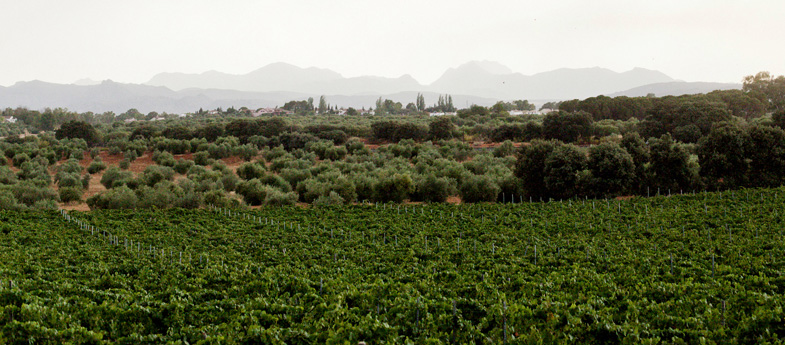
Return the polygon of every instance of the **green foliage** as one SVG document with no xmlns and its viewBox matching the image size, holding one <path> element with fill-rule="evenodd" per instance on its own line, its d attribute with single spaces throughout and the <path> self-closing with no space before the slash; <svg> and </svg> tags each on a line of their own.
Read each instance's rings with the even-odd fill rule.
<svg viewBox="0 0 785 345">
<path fill-rule="evenodd" d="M 83 121 L 71 121 L 64 123 L 55 132 L 56 139 L 77 138 L 84 140 L 87 144 L 91 146 L 96 144 L 98 140 L 98 133 L 92 125 Z"/>
<path fill-rule="evenodd" d="M 343 205 L 345 201 L 339 194 L 334 191 L 330 191 L 329 194 L 320 196 L 315 200 L 313 201 L 313 205 L 317 207 L 323 207 L 338 206 Z"/>
<path fill-rule="evenodd" d="M 579 175 L 586 167 L 586 156 L 584 152 L 576 146 L 571 144 L 566 144 L 555 148 L 545 159 L 544 172 L 544 182 L 550 196 L 559 199 L 567 199 L 575 196 L 579 196 L 580 187 L 579 180 Z"/>
<path fill-rule="evenodd" d="M 87 199 L 87 203 L 90 208 L 94 210 L 99 209 L 133 209 L 137 208 L 139 200 L 134 191 L 124 185 L 118 187 L 109 189 L 106 191 L 92 196 Z"/>
<path fill-rule="evenodd" d="M 129 169 L 130 165 L 130 160 L 126 159 L 122 159 L 118 164 L 119 168 L 125 170 Z"/>
<path fill-rule="evenodd" d="M 382 176 L 381 175 L 373 186 L 372 200 L 383 202 L 391 202 L 400 203 L 409 198 L 409 195 L 416 191 L 416 187 L 410 175 L 397 173 L 385 172 Z"/>
<path fill-rule="evenodd" d="M 195 164 L 193 160 L 188 160 L 180 158 L 176 162 L 173 168 L 178 174 L 186 174 L 190 168 L 194 166 L 194 164 Z"/>
<path fill-rule="evenodd" d="M 707 184 L 711 187 L 715 186 L 722 189 L 733 188 L 746 185 L 747 173 L 749 166 L 745 149 L 749 140 L 747 133 L 742 128 L 729 124 L 714 127 L 710 133 L 699 141 L 696 149 L 700 165 L 700 174 L 707 180 Z"/>
<path fill-rule="evenodd" d="M 102 161 L 100 157 L 97 157 L 97 158 L 93 160 L 89 166 L 87 168 L 87 172 L 90 174 L 94 174 L 104 170 L 107 168 L 107 165 Z"/>
<path fill-rule="evenodd" d="M 266 173 L 266 168 L 263 164 L 258 162 L 252 163 L 244 163 L 238 167 L 236 172 L 238 177 L 244 180 L 249 180 L 263 177 Z"/>
<path fill-rule="evenodd" d="M 110 189 L 116 186 L 125 185 L 133 179 L 133 173 L 127 171 L 123 171 L 115 167 L 110 167 L 103 174 L 100 182 L 106 189 Z"/>
<path fill-rule="evenodd" d="M 636 173 L 634 160 L 630 154 L 623 148 L 617 144 L 613 143 L 604 143 L 590 148 L 587 166 L 591 174 L 591 184 L 587 194 L 595 196 L 615 196 L 625 194 L 629 192 L 633 185 Z"/>
<path fill-rule="evenodd" d="M 535 140 L 529 145 L 522 146 L 519 150 L 515 168 L 515 175 L 522 180 L 523 188 L 527 195 L 535 199 L 540 198 L 547 198 L 549 195 L 545 182 L 546 175 L 545 169 L 546 160 L 555 149 L 563 144 L 557 141 L 547 141 Z"/>
<path fill-rule="evenodd" d="M 460 196 L 462 201 L 467 203 L 488 202 L 492 202 L 496 201 L 497 197 L 501 190 L 493 177 L 486 175 L 478 175 L 470 174 L 464 178 L 459 187 Z"/>
<path fill-rule="evenodd" d="M 515 154 L 516 150 L 512 142 L 508 140 L 506 140 L 499 146 L 493 149 L 493 156 L 496 157 L 502 157 L 511 156 Z"/>
<path fill-rule="evenodd" d="M 58 191 L 60 200 L 64 203 L 75 202 L 82 202 L 82 197 L 83 191 L 80 186 L 78 187 L 61 187 Z"/>
<path fill-rule="evenodd" d="M 447 140 L 452 139 L 455 127 L 452 121 L 451 117 L 445 116 L 439 116 L 430 121 L 429 126 L 428 137 L 432 140 Z"/>
<path fill-rule="evenodd" d="M 543 136 L 547 139 L 555 139 L 566 143 L 570 143 L 588 139 L 591 133 L 593 119 L 590 114 L 585 112 L 573 112 L 557 111 L 548 113 L 543 120 Z"/>
</svg>

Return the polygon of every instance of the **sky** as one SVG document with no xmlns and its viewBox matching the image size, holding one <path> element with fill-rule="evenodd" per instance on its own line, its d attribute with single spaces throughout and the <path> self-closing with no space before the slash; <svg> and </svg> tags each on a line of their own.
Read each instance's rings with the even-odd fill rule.
<svg viewBox="0 0 785 345">
<path fill-rule="evenodd" d="M 141 84 L 161 72 L 201 73 L 212 70 L 241 75 L 275 62 L 285 62 L 302 67 L 328 68 L 348 77 L 371 75 L 394 77 L 409 74 L 425 85 L 435 81 L 447 69 L 474 60 L 495 61 L 526 75 L 562 68 L 602 67 L 621 72 L 637 67 L 659 70 L 676 79 L 688 81 L 742 82 L 742 77 L 766 70 L 776 75 L 785 75 L 785 0 L 663 0 L 649 1 L 627 0 L 475 1 L 453 0 L 255 0 L 122 0 L 0 0 L 0 85 L 9 86 L 18 81 L 40 80 L 67 84 L 83 78 Z"/>
</svg>

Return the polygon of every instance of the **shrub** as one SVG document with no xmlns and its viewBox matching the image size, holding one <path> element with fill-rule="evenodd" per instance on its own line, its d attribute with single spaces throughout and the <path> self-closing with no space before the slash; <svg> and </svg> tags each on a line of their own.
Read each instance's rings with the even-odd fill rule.
<svg viewBox="0 0 785 345">
<path fill-rule="evenodd" d="M 150 165 L 143 172 L 141 178 L 142 182 L 146 185 L 151 187 L 162 181 L 169 181 L 173 180 L 174 174 L 174 170 L 169 167 Z"/>
<path fill-rule="evenodd" d="M 126 170 L 130 167 L 130 162 L 128 159 L 124 159 L 118 164 L 121 169 Z"/>
<path fill-rule="evenodd" d="M 102 177 L 100 182 L 105 188 L 109 189 L 114 186 L 127 184 L 133 178 L 133 174 L 128 171 L 122 171 L 115 167 L 111 167 L 106 170 Z"/>
<path fill-rule="evenodd" d="M 97 158 L 93 160 L 89 166 L 88 165 L 87 172 L 90 174 L 94 174 L 104 170 L 107 168 L 106 164 L 102 161 L 100 157 L 97 157 Z"/>
<path fill-rule="evenodd" d="M 0 184 L 11 185 L 9 184 L 14 184 L 18 182 L 17 176 L 9 167 L 5 166 L 0 166 Z"/>
<path fill-rule="evenodd" d="M 220 185 L 224 190 L 228 192 L 235 191 L 238 184 L 241 180 L 233 173 L 230 172 L 222 175 L 218 181 Z"/>
<path fill-rule="evenodd" d="M 500 157 L 511 156 L 515 154 L 515 148 L 513 144 L 510 140 L 505 140 L 500 146 L 496 147 L 493 151 L 493 156 L 496 157 Z"/>
<path fill-rule="evenodd" d="M 81 182 L 82 188 L 84 189 L 88 189 L 90 181 L 91 181 L 91 175 L 89 174 L 85 174 L 82 179 Z"/>
<path fill-rule="evenodd" d="M 234 155 L 238 156 L 245 161 L 250 161 L 256 157 L 259 153 L 258 149 L 254 145 L 250 144 L 244 144 L 246 145 L 237 146 L 234 150 Z"/>
<path fill-rule="evenodd" d="M 177 160 L 173 168 L 178 174 L 186 174 L 191 167 L 194 166 L 194 161 L 190 160 L 186 160 L 181 158 Z"/>
<path fill-rule="evenodd" d="M 58 193 L 51 189 L 31 181 L 22 181 L 10 187 L 17 201 L 31 207 L 36 201 L 47 200 L 59 201 L 59 197 Z"/>
<path fill-rule="evenodd" d="M 170 167 L 175 167 L 173 166 L 177 163 L 176 162 L 172 154 L 168 152 L 162 151 L 155 151 L 153 154 L 152 158 L 154 162 L 155 162 L 159 165 Z"/>
<path fill-rule="evenodd" d="M 337 193 L 332 190 L 329 194 L 320 196 L 320 197 L 313 201 L 313 205 L 319 207 L 335 206 L 339 206 L 344 204 L 344 199 Z"/>
<path fill-rule="evenodd" d="M 261 205 L 264 201 L 267 196 L 267 192 L 271 189 L 266 186 L 258 179 L 253 179 L 251 180 L 242 182 L 238 184 L 236 190 L 238 194 L 242 196 L 245 202 L 250 205 Z"/>
<path fill-rule="evenodd" d="M 15 167 L 19 167 L 23 164 L 22 163 L 26 162 L 30 160 L 30 156 L 28 154 L 24 153 L 19 153 L 15 155 L 14 154 L 12 161 L 12 162 Z"/>
<path fill-rule="evenodd" d="M 268 191 L 263 204 L 270 205 L 275 205 L 279 206 L 288 205 L 292 205 L 296 204 L 298 197 L 297 193 L 291 192 L 286 192 L 286 193 L 276 189 L 268 187 Z"/>
<path fill-rule="evenodd" d="M 266 167 L 259 163 L 244 163 L 237 168 L 237 174 L 241 179 L 246 180 L 250 180 L 256 178 L 260 178 L 264 176 L 266 172 Z"/>
<path fill-rule="evenodd" d="M 82 196 L 83 192 L 81 188 L 77 187 L 63 187 L 59 189 L 59 199 L 64 203 L 74 202 L 72 201 L 81 202 L 82 200 Z"/>
<path fill-rule="evenodd" d="M 58 173 L 58 179 L 57 184 L 59 188 L 68 187 L 79 187 L 82 185 L 80 177 L 77 173 L 67 173 L 69 174 Z"/>
<path fill-rule="evenodd" d="M 138 203 L 138 197 L 131 189 L 124 185 L 123 185 L 95 195 L 87 199 L 88 206 L 92 209 L 133 209 L 137 207 Z"/>
<path fill-rule="evenodd" d="M 0 189 L 0 210 L 22 210 L 27 207 L 23 204 L 19 203 L 14 195 L 11 190 L 5 189 Z"/>
<path fill-rule="evenodd" d="M 138 157 L 139 156 L 137 152 L 133 150 L 127 150 L 124 155 L 124 159 L 129 160 L 127 161 L 131 162 L 135 161 Z"/>
<path fill-rule="evenodd" d="M 52 211 L 60 209 L 56 201 L 51 199 L 46 199 L 48 200 L 41 200 L 37 201 L 31 206 L 33 209 L 40 210 L 50 210 Z"/>
<path fill-rule="evenodd" d="M 210 165 L 212 161 L 209 157 L 209 153 L 202 151 L 198 152 L 197 152 L 193 155 L 194 163 L 197 165 L 206 166 Z"/>
<path fill-rule="evenodd" d="M 443 177 L 437 177 L 433 174 L 429 174 L 428 176 L 417 180 L 416 195 L 419 200 L 430 202 L 445 202 L 449 196 L 453 193 L 454 188 L 452 183 L 449 178 Z"/>
<path fill-rule="evenodd" d="M 373 187 L 373 200 L 385 202 L 390 201 L 400 203 L 407 199 L 411 193 L 415 192 L 415 186 L 411 177 L 407 174 L 402 174 L 396 173 L 379 178 Z"/>
<path fill-rule="evenodd" d="M 313 177 L 309 170 L 300 169 L 292 168 L 286 168 L 281 170 L 279 174 L 284 180 L 286 180 L 293 189 L 297 189 L 298 184 L 303 181 L 307 179 Z M 239 168 L 238 173 L 239 175 Z"/>
<path fill-rule="evenodd" d="M 459 189 L 462 201 L 471 203 L 480 202 L 495 202 L 501 189 L 492 177 L 485 175 L 476 175 L 472 174 L 465 177 L 460 186 Z"/>
</svg>

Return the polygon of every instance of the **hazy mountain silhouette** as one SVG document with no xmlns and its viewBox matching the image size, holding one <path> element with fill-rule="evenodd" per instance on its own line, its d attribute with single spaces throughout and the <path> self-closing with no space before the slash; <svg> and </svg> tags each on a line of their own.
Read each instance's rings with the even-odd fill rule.
<svg viewBox="0 0 785 345">
<path fill-rule="evenodd" d="M 231 75 L 213 71 L 199 74 L 165 73 L 157 75 L 145 84 L 168 87 L 174 90 L 190 88 L 212 88 L 259 92 L 286 91 L 306 93 L 355 95 L 360 94 L 385 94 L 420 90 L 453 94 L 461 94 L 500 99 L 551 99 L 584 98 L 628 89 L 648 84 L 675 81 L 661 72 L 638 68 L 622 73 L 600 68 L 560 69 L 528 76 L 513 72 L 507 67 L 496 62 L 486 61 L 472 61 L 455 68 L 450 68 L 438 79 L 430 85 L 422 85 L 408 74 L 398 78 L 368 77 L 345 78 L 333 71 L 315 68 L 300 68 L 286 63 L 275 63 L 244 75 Z"/>
<path fill-rule="evenodd" d="M 298 93 L 286 91 L 264 92 L 254 92 L 218 89 L 198 89 L 194 88 L 174 91 L 166 87 L 134 84 L 127 84 L 105 81 L 97 85 L 56 84 L 39 81 L 17 83 L 9 87 L 0 87 L 0 108 L 11 107 L 27 107 L 32 109 L 55 108 L 66 108 L 73 111 L 82 112 L 90 111 L 98 113 L 109 111 L 121 113 L 133 108 L 145 113 L 153 111 L 175 113 L 194 112 L 200 108 L 209 109 L 235 107 L 247 107 L 251 109 L 280 106 L 291 100 L 304 100 L 311 96 L 318 101 L 319 94 Z M 346 107 L 367 108 L 374 107 L 377 99 L 382 97 L 406 104 L 415 101 L 417 92 L 403 92 L 387 94 L 337 95 L 325 95 L 330 104 Z M 477 104 L 487 106 L 494 104 L 497 100 L 473 96 L 453 95 L 455 105 Z M 427 104 L 436 103 L 439 94 L 423 92 Z"/>
<path fill-rule="evenodd" d="M 81 112 L 88 111 L 98 112 L 111 111 L 118 113 L 133 108 L 143 112 L 155 111 L 180 113 L 231 106 L 252 108 L 280 106 L 291 100 L 300 100 L 325 95 L 329 104 L 345 107 L 373 107 L 379 96 L 406 104 L 415 101 L 417 92 L 423 92 L 428 105 L 436 103 L 439 94 L 451 94 L 455 105 L 460 108 L 473 104 L 488 106 L 499 100 L 527 99 L 535 103 L 553 100 L 582 99 L 603 94 L 641 96 L 651 93 L 663 95 L 708 92 L 715 89 L 739 88 L 739 84 L 677 82 L 661 72 L 638 68 L 622 73 L 600 68 L 560 69 L 528 76 L 513 72 L 505 66 L 492 61 L 472 61 L 447 71 L 431 85 L 422 85 L 409 75 L 393 78 L 368 76 L 345 78 L 332 70 L 316 68 L 302 68 L 284 63 L 274 63 L 246 74 L 236 75 L 213 71 L 198 74 L 168 73 L 158 74 L 145 84 L 126 84 L 109 81 L 100 82 L 84 79 L 68 85 L 37 81 L 21 82 L 9 87 L 0 87 L 0 107 L 12 107 L 23 106 L 35 109 L 62 107 Z"/>
<path fill-rule="evenodd" d="M 447 70 L 443 76 L 430 85 L 430 90 L 451 93 L 473 94 L 479 96 L 506 99 L 564 99 L 585 98 L 654 83 L 674 81 L 673 79 L 661 72 L 637 68 L 627 72 L 619 73 L 604 68 L 560 69 L 528 76 L 518 73 L 511 73 L 501 74 L 485 69 L 481 64 L 473 63 L 468 63 L 456 68 Z"/>
</svg>

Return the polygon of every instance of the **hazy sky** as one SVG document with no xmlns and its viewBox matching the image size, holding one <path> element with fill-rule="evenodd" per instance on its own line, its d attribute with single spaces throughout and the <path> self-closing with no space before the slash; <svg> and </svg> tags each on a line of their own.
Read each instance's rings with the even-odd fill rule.
<svg viewBox="0 0 785 345">
<path fill-rule="evenodd" d="M 675 78 L 690 81 L 740 82 L 742 77 L 765 69 L 779 75 L 785 73 L 785 0 L 732 1 L 718 0 L 641 1 L 633 0 L 508 1 L 416 0 L 190 0 L 178 1 L 156 0 L 0 0 L 0 85 L 10 85 L 17 81 L 36 79 L 67 84 L 82 78 L 140 83 L 160 72 L 199 73 L 210 70 L 241 74 L 281 60 L 301 67 L 326 67 L 347 76 L 374 75 L 394 77 L 409 73 L 422 83 L 431 83 L 448 68 L 473 60 L 499 61 L 514 71 L 529 74 L 565 67 L 575 68 L 600 66 L 620 72 L 639 67 L 659 70 Z"/>
</svg>

